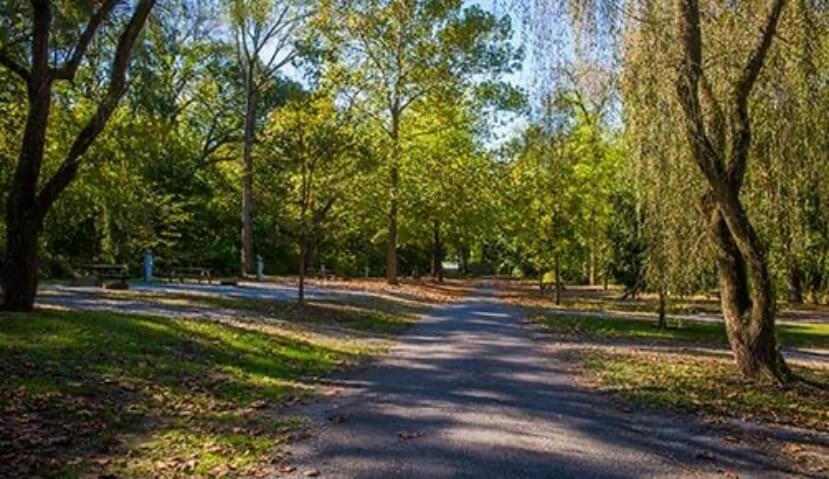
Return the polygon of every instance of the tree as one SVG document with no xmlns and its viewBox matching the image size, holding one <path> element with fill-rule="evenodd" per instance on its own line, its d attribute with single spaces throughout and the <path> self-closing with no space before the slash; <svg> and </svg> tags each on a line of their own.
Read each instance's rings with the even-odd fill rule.
<svg viewBox="0 0 829 479">
<path fill-rule="evenodd" d="M 775 38 L 786 4 L 784 0 L 739 3 L 693 0 L 676 0 L 672 2 L 634 2 L 628 10 L 633 15 L 603 17 L 606 21 L 596 23 L 595 12 L 615 9 L 615 2 L 580 2 L 579 19 L 591 19 L 603 42 L 621 31 L 625 42 L 622 47 L 639 52 L 650 51 L 652 61 L 643 68 L 625 64 L 625 70 L 643 84 L 649 72 L 660 72 L 653 83 L 663 87 L 662 77 L 675 79 L 670 87 L 656 92 L 673 100 L 658 112 L 661 123 L 680 127 L 667 129 L 669 134 L 662 142 L 673 147 L 673 135 L 678 132 L 684 137 L 682 151 L 667 158 L 672 161 L 687 161 L 695 169 L 704 191 L 694 199 L 705 218 L 719 273 L 722 307 L 730 344 L 740 370 L 747 379 L 769 379 L 784 382 L 792 377 L 777 347 L 774 326 L 776 311 L 775 281 L 765 241 L 756 225 L 755 204 L 747 203 L 751 186 L 747 186 L 748 172 L 756 163 L 756 146 L 766 144 L 766 138 L 754 138 L 755 100 L 769 92 L 756 90 L 763 85 L 763 70 L 776 45 Z M 799 2 L 799 7 L 813 13 L 825 10 L 812 2 Z M 754 28 L 735 28 L 735 25 L 757 25 L 760 33 Z M 620 19 L 625 19 L 624 28 L 616 28 Z M 771 116 L 763 120 L 774 122 L 780 117 Z M 776 101 L 785 105 L 786 99 L 780 97 Z M 744 58 L 736 63 L 725 59 Z M 813 35 L 818 30 L 807 26 Z M 644 120 L 656 123 L 653 116 Z M 677 70 L 677 57 L 682 59 Z"/>
<path fill-rule="evenodd" d="M 269 161 L 265 164 L 272 174 L 281 176 L 286 175 L 285 184 L 289 185 L 287 195 L 276 200 L 286 204 L 294 235 L 299 246 L 299 275 L 298 300 L 301 305 L 305 298 L 305 279 L 311 238 L 330 213 L 335 203 L 348 193 L 348 184 L 358 171 L 367 168 L 366 156 L 360 153 L 360 133 L 349 108 L 338 109 L 332 96 L 324 90 L 290 101 L 286 106 L 275 111 L 270 120 L 267 132 L 269 152 Z"/>
<path fill-rule="evenodd" d="M 474 97 L 466 100 L 456 96 L 452 100 L 438 97 L 429 98 L 414 107 L 411 122 L 412 129 L 421 133 L 408 138 L 405 148 L 407 152 L 403 166 L 409 180 L 403 189 L 401 197 L 411 213 L 402 224 L 413 242 L 429 251 L 431 255 L 431 273 L 435 281 L 443 282 L 443 262 L 454 243 L 461 267 L 468 255 L 466 251 L 487 227 L 493 224 L 492 197 L 493 193 L 491 157 L 481 148 L 479 135 L 483 126 Z"/>
<path fill-rule="evenodd" d="M 72 46 L 52 44 L 52 37 L 63 22 L 54 22 L 55 10 L 49 1 L 32 0 L 27 17 L 16 26 L 21 28 L 3 35 L 10 40 L 0 48 L 0 63 L 26 84 L 28 109 L 19 155 L 6 202 L 6 249 L 2 279 L 4 294 L 4 308 L 11 310 L 32 310 L 37 288 L 38 241 L 46 216 L 56 201 L 75 178 L 86 152 L 104 128 L 127 88 L 127 70 L 134 45 L 156 0 L 138 0 L 118 37 L 108 72 L 109 81 L 93 113 L 75 138 L 57 170 L 48 178 L 41 178 L 54 86 L 59 82 L 72 84 L 96 35 L 106 20 L 115 20 L 117 0 L 106 0 L 88 11 L 81 10 L 88 18 Z M 30 51 L 28 56 L 24 55 L 23 48 L 28 42 Z M 70 16 L 60 17 L 71 25 Z"/>
<path fill-rule="evenodd" d="M 363 0 L 355 2 L 328 1 L 323 11 L 328 21 L 328 42 L 338 50 L 340 60 L 351 75 L 354 96 L 361 96 L 376 123 L 386 136 L 388 147 L 387 153 L 388 191 L 386 277 L 390 284 L 397 283 L 400 192 L 400 165 L 403 155 L 402 144 L 408 134 L 406 113 L 416 102 L 450 88 L 475 82 L 477 77 L 486 73 L 500 74 L 508 70 L 516 57 L 509 41 L 511 30 L 508 18 L 498 19 L 477 7 L 463 8 L 463 2 L 456 0 L 425 1 L 411 0 L 401 1 Z"/>
<path fill-rule="evenodd" d="M 253 149 L 256 138 L 257 121 L 263 114 L 260 103 L 262 91 L 279 73 L 282 68 L 295 60 L 300 53 L 299 40 L 304 33 L 304 26 L 311 13 L 311 2 L 292 0 L 228 0 L 228 11 L 234 40 L 239 71 L 244 87 L 245 106 L 243 142 L 243 158 L 240 262 L 242 275 L 254 273 L 253 216 Z"/>
<path fill-rule="evenodd" d="M 676 0 L 676 30 L 681 42 L 683 58 L 677 83 L 677 91 L 685 116 L 685 129 L 693 159 L 704 176 L 710 189 L 703 201 L 703 208 L 709 216 L 711 237 L 718 250 L 717 261 L 719 268 L 722 307 L 730 344 L 741 373 L 748 378 L 787 381 L 791 375 L 777 346 L 775 330 L 776 299 L 765 248 L 748 216 L 740 197 L 751 151 L 752 131 L 748 102 L 771 46 L 786 0 L 773 0 L 756 41 L 731 88 L 727 98 L 719 98 L 711 87 L 704 66 L 703 39 L 699 2 L 695 0 Z"/>
</svg>

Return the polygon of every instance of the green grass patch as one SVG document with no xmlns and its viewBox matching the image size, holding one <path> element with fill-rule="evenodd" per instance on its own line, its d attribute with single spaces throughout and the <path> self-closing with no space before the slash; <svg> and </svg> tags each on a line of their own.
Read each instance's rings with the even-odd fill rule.
<svg viewBox="0 0 829 479">
<path fill-rule="evenodd" d="M 108 313 L 43 311 L 27 314 L 0 314 L 0 471 L 2 477 L 42 475 L 71 477 L 91 471 L 138 477 L 157 475 L 180 477 L 218 475 L 222 467 L 231 467 L 223 473 L 242 474 L 268 463 L 290 425 L 284 417 L 273 416 L 274 405 L 294 400 L 314 388 L 313 379 L 375 352 L 383 346 L 350 337 L 303 331 L 302 321 L 316 312 L 305 308 L 283 318 L 292 321 L 292 327 L 244 324 L 237 325 L 181 319 L 170 319 Z M 405 319 L 392 319 L 392 315 L 360 310 L 327 310 L 325 321 L 337 322 L 341 327 L 363 331 L 371 330 L 398 331 Z"/>
<path fill-rule="evenodd" d="M 631 338 L 647 340 L 667 340 L 724 345 L 728 343 L 723 323 L 669 320 L 667 329 L 663 330 L 657 329 L 655 321 L 601 317 L 574 317 L 551 315 L 539 317 L 538 321 L 551 332 L 566 335 L 608 338 Z M 808 323 L 790 324 L 777 324 L 778 337 L 783 346 L 824 348 L 829 348 L 829 323 Z"/>
<path fill-rule="evenodd" d="M 641 405 L 663 408 L 671 408 L 714 416 L 733 417 L 798 426 L 816 430 L 829 431 L 829 391 L 799 384 L 783 390 L 775 385 L 747 384 L 740 377 L 731 359 L 681 353 L 648 353 L 640 352 L 623 354 L 591 352 L 584 355 L 583 363 L 588 373 L 602 385 Z M 795 368 L 796 373 L 829 385 L 829 370 Z"/>
</svg>

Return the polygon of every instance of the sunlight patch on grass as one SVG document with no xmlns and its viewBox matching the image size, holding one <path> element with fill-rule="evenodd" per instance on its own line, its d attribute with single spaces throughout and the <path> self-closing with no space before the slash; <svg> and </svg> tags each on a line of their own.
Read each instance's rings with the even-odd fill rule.
<svg viewBox="0 0 829 479">
<path fill-rule="evenodd" d="M 541 324 L 549 331 L 557 334 L 606 338 L 632 338 L 648 340 L 669 340 L 720 345 L 727 345 L 727 339 L 723 323 L 669 320 L 667 329 L 661 330 L 656 327 L 656 322 L 647 320 L 598 317 L 571 317 L 558 315 L 536 316 L 535 321 Z M 829 348 L 829 324 L 804 323 L 800 324 L 777 324 L 778 337 L 783 346 Z"/>
<path fill-rule="evenodd" d="M 774 385 L 748 384 L 741 379 L 731 359 L 676 353 L 656 353 L 634 352 L 620 353 L 590 352 L 583 355 L 582 362 L 589 375 L 601 385 L 641 405 L 663 408 L 672 408 L 712 416 L 733 417 L 785 424 L 829 432 L 829 392 L 798 383 L 784 390 Z M 813 369 L 796 368 L 797 373 L 829 385 L 829 371 Z"/>
</svg>

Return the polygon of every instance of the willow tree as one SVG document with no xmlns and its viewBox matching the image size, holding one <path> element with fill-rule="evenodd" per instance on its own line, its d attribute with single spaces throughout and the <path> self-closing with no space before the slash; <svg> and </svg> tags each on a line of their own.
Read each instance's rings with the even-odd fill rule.
<svg viewBox="0 0 829 479">
<path fill-rule="evenodd" d="M 740 197 L 751 153 L 752 125 L 748 102 L 769 53 L 786 0 L 773 0 L 760 26 L 760 32 L 747 52 L 747 58 L 727 82 L 726 94 L 718 94 L 706 73 L 702 24 L 699 2 L 695 0 L 676 0 L 676 35 L 680 39 L 683 57 L 677 82 L 677 92 L 685 117 L 685 130 L 693 159 L 706 179 L 709 189 L 703 200 L 703 208 L 708 217 L 711 237 L 718 250 L 716 258 L 719 269 L 721 302 L 730 344 L 739 368 L 744 376 L 753 379 L 768 378 L 786 382 L 791 375 L 778 348 L 775 333 L 776 299 L 765 247 L 748 216 Z"/>
<path fill-rule="evenodd" d="M 127 88 L 127 72 L 133 48 L 154 5 L 156 0 L 140 0 L 134 3 L 129 16 L 123 16 L 117 0 L 78 5 L 42 0 L 32 0 L 28 6 L 12 5 L 4 13 L 0 64 L 18 77 L 26 86 L 27 113 L 17 161 L 9 189 L 6 205 L 6 248 L 2 276 L 5 309 L 30 310 L 33 306 L 37 288 L 38 243 L 47 214 L 58 199 L 75 178 L 88 150 L 105 127 Z M 88 76 L 108 78 L 95 102 L 76 106 L 79 115 L 87 106 L 93 110 L 75 136 L 56 170 L 47 175 L 42 174 L 55 87 L 60 84 L 73 87 L 80 69 L 89 68 Z M 106 46 L 107 37 L 98 33 L 108 24 L 121 29 L 113 46 Z M 101 56 L 111 51 L 111 64 L 102 67 Z M 86 60 L 89 49 L 96 49 L 94 60 Z"/>
<path fill-rule="evenodd" d="M 682 125 L 682 114 L 672 93 L 672 79 L 663 73 L 671 66 L 674 44 L 669 36 L 657 36 L 664 27 L 665 9 L 642 10 L 639 24 L 627 34 L 622 45 L 624 68 L 620 83 L 625 112 L 624 131 L 628 161 L 619 176 L 627 183 L 633 212 L 634 230 L 645 242 L 642 267 L 635 270 L 637 277 L 629 279 L 634 289 L 646 288 L 659 294 L 660 327 L 665 327 L 666 304 L 671 296 L 691 294 L 712 288 L 710 268 L 712 254 L 703 216 L 694 213 L 697 200 L 705 191 L 704 179 L 696 172 L 694 163 L 687 161 L 687 147 L 683 133 L 676 125 Z M 628 247 L 635 246 L 635 242 L 629 242 Z"/>
<path fill-rule="evenodd" d="M 710 0 L 674 0 L 670 2 L 627 2 L 622 9 L 614 0 L 588 0 L 568 2 L 549 0 L 535 3 L 578 8 L 567 10 L 589 27 L 586 31 L 599 40 L 588 51 L 603 58 L 596 46 L 617 45 L 618 35 L 639 42 L 638 48 L 655 52 L 655 62 L 632 69 L 623 55 L 621 67 L 633 77 L 645 82 L 646 71 L 657 71 L 658 94 L 672 100 L 656 116 L 646 119 L 670 124 L 671 135 L 679 133 L 684 137 L 679 155 L 671 158 L 692 165 L 703 189 L 699 196 L 687 199 L 697 205 L 705 219 L 708 240 L 712 243 L 719 276 L 722 309 L 730 344 L 738 366 L 744 377 L 754 380 L 771 379 L 783 383 L 792 377 L 780 353 L 775 335 L 776 301 L 774 276 L 770 268 L 768 247 L 757 228 L 757 214 L 746 201 L 748 172 L 757 166 L 756 145 L 767 139 L 755 137 L 757 97 L 767 93 L 760 89 L 769 58 L 782 42 L 775 37 L 782 20 L 794 9 L 784 0 L 737 2 Z M 824 9 L 813 2 L 799 2 L 798 7 L 818 12 Z M 778 121 L 780 116 L 771 116 L 763 121 Z M 561 22 L 548 16 L 547 21 Z"/>
<path fill-rule="evenodd" d="M 768 238 L 770 266 L 777 279 L 778 288 L 790 303 L 800 303 L 806 300 L 819 301 L 826 288 L 826 276 L 829 241 L 827 226 L 829 212 L 825 206 L 827 191 L 825 160 L 829 147 L 829 91 L 819 86 L 829 80 L 829 57 L 826 46 L 829 39 L 829 10 L 817 8 L 810 2 L 799 1 L 788 5 L 778 29 L 785 42 L 779 42 L 770 50 L 763 75 L 758 79 L 757 92 L 751 104 L 755 120 L 752 153 L 755 167 L 748 170 L 745 199 L 762 237 Z"/>
</svg>

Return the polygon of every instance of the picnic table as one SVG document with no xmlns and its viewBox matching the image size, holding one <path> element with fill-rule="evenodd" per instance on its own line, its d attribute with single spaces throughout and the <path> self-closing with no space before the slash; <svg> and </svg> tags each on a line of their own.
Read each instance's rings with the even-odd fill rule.
<svg viewBox="0 0 829 479">
<path fill-rule="evenodd" d="M 200 283 L 204 281 L 209 284 L 212 284 L 212 271 L 210 268 L 195 266 L 177 266 L 175 267 L 171 267 L 166 273 L 161 275 L 170 282 L 177 280 L 182 283 L 187 279 L 192 279 L 196 280 Z"/>
</svg>

